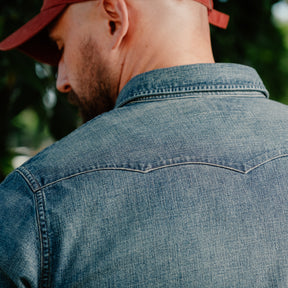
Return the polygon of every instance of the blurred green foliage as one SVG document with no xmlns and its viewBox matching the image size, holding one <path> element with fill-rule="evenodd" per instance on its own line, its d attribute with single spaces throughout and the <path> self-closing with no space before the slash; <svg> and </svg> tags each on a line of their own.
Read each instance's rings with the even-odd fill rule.
<svg viewBox="0 0 288 288">
<path fill-rule="evenodd" d="M 56 92 L 55 85 L 55 69 L 48 66 L 37 63 L 25 55 L 16 51 L 11 51 L 7 52 L 0 52 L 0 99 L 1 103 L 0 108 L 0 181 L 13 169 L 11 160 L 16 156 L 25 153 L 31 156 L 44 147 L 54 141 L 63 137 L 77 127 L 78 118 L 75 109 L 68 104 L 65 97 Z M 41 7 L 41 1 L 37 0 L 10 0 L 4 4 L 0 4 L 0 39 L 2 39 L 10 34 L 38 13 Z M 30 149 L 21 149 L 21 147 L 25 147 Z"/>
<path fill-rule="evenodd" d="M 68 105 L 65 98 L 55 91 L 55 70 L 45 65 L 38 64 L 33 60 L 16 51 L 0 52 L 0 177 L 1 181 L 12 169 L 12 159 L 18 154 L 24 154 L 22 147 L 30 148 L 28 153 L 34 153 L 51 142 L 61 138 L 76 128 L 79 121 L 76 110 Z M 288 104 L 288 26 L 278 23 L 273 18 L 271 12 L 272 5 L 278 1 L 275 0 L 215 0 L 215 8 L 227 13 L 232 17 L 227 31 L 212 27 L 212 41 L 216 62 L 231 62 L 244 64 L 252 66 L 258 71 L 271 94 L 271 98 Z M 37 14 L 42 4 L 40 0 L 10 0 L 5 3 L 1 0 L 0 9 L 0 39 L 4 38 Z"/>
<path fill-rule="evenodd" d="M 221 1 L 215 1 L 215 7 L 229 14 L 231 17 L 228 30 L 212 29 L 212 40 L 216 62 L 233 62 L 251 66 L 257 70 L 270 93 L 270 98 L 281 102 L 288 103 L 288 56 L 287 35 L 283 25 L 282 26 L 272 17 L 272 6 L 280 0 L 243 0 L 239 1 L 235 0 Z"/>
</svg>

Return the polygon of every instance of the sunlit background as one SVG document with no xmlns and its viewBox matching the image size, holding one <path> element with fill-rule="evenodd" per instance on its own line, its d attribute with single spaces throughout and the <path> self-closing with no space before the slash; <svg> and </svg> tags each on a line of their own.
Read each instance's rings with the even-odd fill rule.
<svg viewBox="0 0 288 288">
<path fill-rule="evenodd" d="M 288 22 L 288 5 L 286 1 L 281 1 L 272 5 L 272 11 L 273 15 L 277 21 L 279 21 L 284 24 Z"/>
<path fill-rule="evenodd" d="M 0 97 L 1 101 L 0 114 L 0 180 L 4 179 L 7 174 L 37 153 L 74 130 L 80 123 L 76 109 L 68 104 L 64 96 L 56 92 L 55 85 L 55 79 L 56 69 L 36 62 L 16 51 L 0 53 Z M 231 15 L 231 21 L 227 31 L 212 27 L 212 40 L 216 62 L 232 62 L 245 64 L 254 67 L 259 73 L 270 92 L 270 97 L 274 100 L 288 104 L 288 5 L 286 1 L 260 0 L 221 0 L 214 0 L 216 8 Z M 40 8 L 40 0 L 10 0 L 4 4 L 0 4 L 0 39 L 2 39 L 35 15 Z"/>
</svg>

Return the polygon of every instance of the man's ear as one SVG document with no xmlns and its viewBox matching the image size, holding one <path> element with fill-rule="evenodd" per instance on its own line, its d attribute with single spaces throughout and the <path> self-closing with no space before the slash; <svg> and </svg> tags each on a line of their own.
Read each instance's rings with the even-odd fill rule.
<svg viewBox="0 0 288 288">
<path fill-rule="evenodd" d="M 109 27 L 111 36 L 113 36 L 114 40 L 112 44 L 112 49 L 118 48 L 120 44 L 121 44 L 123 39 L 126 35 L 128 31 L 129 25 L 128 8 L 125 0 L 102 0 L 103 2 L 103 7 L 107 15 L 107 18 L 109 22 Z"/>
</svg>

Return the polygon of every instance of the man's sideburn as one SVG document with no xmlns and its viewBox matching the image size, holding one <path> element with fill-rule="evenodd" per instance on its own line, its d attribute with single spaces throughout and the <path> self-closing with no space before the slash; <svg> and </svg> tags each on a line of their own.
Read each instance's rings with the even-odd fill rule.
<svg viewBox="0 0 288 288">
<path fill-rule="evenodd" d="M 80 115 L 83 121 L 86 122 L 103 113 L 112 110 L 115 104 L 113 100 L 116 96 L 113 87 L 117 87 L 117 83 L 113 83 L 112 76 L 114 71 L 109 71 L 107 66 L 101 56 L 101 53 L 96 53 L 97 48 L 97 44 L 93 42 L 91 38 L 89 38 L 81 42 L 79 48 L 80 58 L 80 62 L 77 68 L 76 74 L 77 82 L 74 89 L 69 92 L 68 99 L 72 104 L 78 106 L 79 108 Z"/>
</svg>

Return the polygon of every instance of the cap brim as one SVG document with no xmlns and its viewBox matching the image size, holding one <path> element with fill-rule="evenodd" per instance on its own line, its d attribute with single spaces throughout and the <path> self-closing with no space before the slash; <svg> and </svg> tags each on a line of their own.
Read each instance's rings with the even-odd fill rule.
<svg viewBox="0 0 288 288">
<path fill-rule="evenodd" d="M 55 43 L 52 42 L 49 38 L 48 32 L 45 28 L 63 12 L 67 5 L 68 4 L 64 4 L 42 11 L 19 29 L 1 42 L 0 43 L 0 50 L 6 51 L 17 48 L 26 54 L 41 62 L 46 63 L 52 65 L 57 65 L 59 58 L 59 52 Z"/>
</svg>

